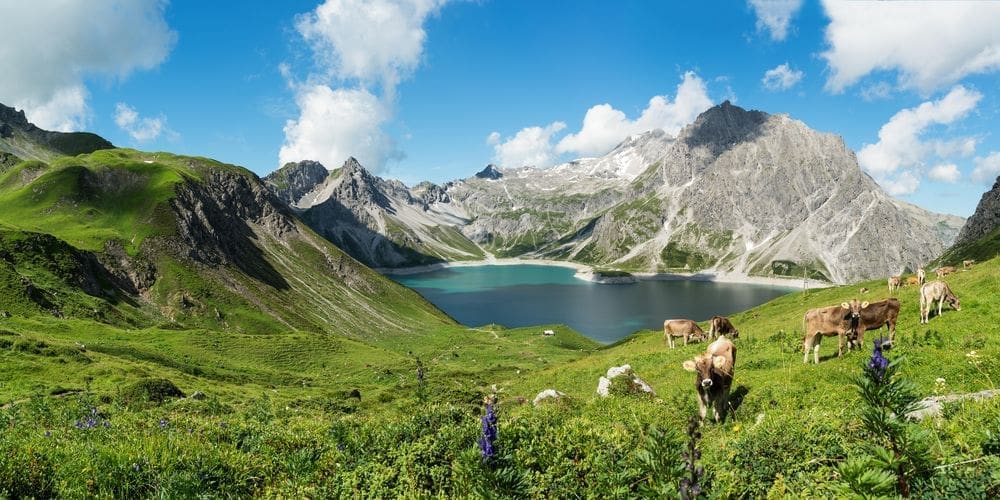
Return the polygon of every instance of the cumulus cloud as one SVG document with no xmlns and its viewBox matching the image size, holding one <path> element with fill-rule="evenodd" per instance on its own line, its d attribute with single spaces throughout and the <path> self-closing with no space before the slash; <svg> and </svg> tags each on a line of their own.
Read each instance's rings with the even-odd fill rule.
<svg viewBox="0 0 1000 500">
<path fill-rule="evenodd" d="M 166 2 L 162 0 L 92 0 L 85 2 L 69 2 L 54 0 L 35 0 L 28 2 L 0 2 L 0 19 L 4 19 L 4 42 L 0 47 L 0 93 L 6 104 L 24 109 L 29 120 L 43 128 L 67 131 L 84 127 L 88 115 L 86 81 L 90 77 L 125 78 L 134 71 L 154 68 L 165 61 L 178 36 L 169 28 L 164 17 Z"/>
<path fill-rule="evenodd" d="M 821 54 L 829 66 L 830 75 L 825 88 L 838 93 L 875 70 L 898 70 L 898 86 L 907 89 L 914 89 L 926 94 L 954 83 L 967 75 L 1000 70 L 1000 30 L 995 29 L 1000 22 L 1000 2 L 848 2 L 824 0 L 823 5 L 830 20 L 825 35 L 829 48 Z"/>
<path fill-rule="evenodd" d="M 960 178 L 961 174 L 956 164 L 941 164 L 933 167 L 928 173 L 928 177 L 934 180 L 942 182 L 953 183 L 957 182 Z"/>
<path fill-rule="evenodd" d="M 802 0 L 749 0 L 748 3 L 757 17 L 757 27 L 758 31 L 768 31 L 772 40 L 781 41 L 786 39 L 791 19 L 800 8 L 802 4 Z"/>
<path fill-rule="evenodd" d="M 990 184 L 994 182 L 1000 174 L 1000 152 L 991 152 L 988 156 L 976 158 L 974 162 L 975 166 L 970 176 L 974 182 Z"/>
<path fill-rule="evenodd" d="M 920 180 L 917 174 L 909 170 L 900 172 L 898 175 L 884 177 L 881 182 L 887 193 L 893 196 L 902 196 L 911 194 L 915 192 L 919 186 Z"/>
<path fill-rule="evenodd" d="M 893 89 L 889 82 L 881 81 L 867 86 L 861 90 L 860 95 L 864 100 L 869 102 L 879 100 L 886 99 L 890 97 Z"/>
<path fill-rule="evenodd" d="M 496 131 L 492 131 L 486 139 L 486 143 L 494 146 L 499 144 L 501 139 L 501 134 Z"/>
<path fill-rule="evenodd" d="M 976 138 L 966 137 L 948 140 L 925 140 L 921 137 L 928 128 L 937 124 L 950 124 L 964 117 L 973 110 L 982 98 L 982 94 L 959 85 L 954 87 L 947 95 L 936 101 L 927 101 L 914 108 L 903 109 L 895 114 L 879 131 L 879 141 L 874 144 L 867 144 L 858 153 L 859 162 L 864 169 L 877 176 L 892 173 L 898 169 L 922 165 L 930 157 L 966 156 L 974 152 Z"/>
<path fill-rule="evenodd" d="M 127 104 L 119 102 L 116 106 L 114 116 L 115 123 L 135 140 L 142 142 L 154 139 L 160 136 L 166 129 L 166 118 L 162 116 L 155 118 L 141 117 L 135 109 Z"/>
<path fill-rule="evenodd" d="M 383 170 L 388 160 L 401 158 L 402 154 L 383 128 L 392 118 L 396 86 L 413 73 L 421 61 L 426 34 L 423 26 L 428 16 L 435 14 L 448 0 L 327 0 L 313 11 L 296 17 L 296 30 L 310 46 L 317 64 L 304 83 L 291 81 L 291 69 L 285 64 L 279 68 L 295 92 L 300 114 L 298 120 L 289 120 L 285 127 L 285 141 L 279 153 L 280 162 L 315 159 L 332 169 L 338 167 L 350 156 L 354 156 L 366 167 L 375 171 Z"/>
<path fill-rule="evenodd" d="M 557 156 L 553 150 L 552 137 L 566 127 L 565 123 L 556 121 L 544 127 L 535 126 L 524 128 L 512 137 L 494 144 L 495 155 L 494 159 L 501 167 L 510 167 L 533 166 L 540 168 L 551 166 L 556 162 Z M 499 141 L 499 134 L 495 132 L 489 138 Z"/>
<path fill-rule="evenodd" d="M 766 71 L 761 81 L 762 85 L 769 91 L 781 91 L 789 89 L 801 81 L 804 76 L 804 72 L 792 69 L 787 62 L 776 67 Z"/>
<path fill-rule="evenodd" d="M 352 155 L 367 168 L 380 168 L 390 159 L 398 159 L 402 157 L 394 142 L 383 130 L 383 126 L 391 117 L 391 112 L 381 99 L 364 89 L 333 89 L 326 85 L 313 85 L 297 89 L 296 102 L 302 113 L 297 120 L 289 120 L 284 127 L 286 141 L 278 153 L 281 164 L 308 159 L 319 161 L 329 169 L 338 168 Z"/>
<path fill-rule="evenodd" d="M 692 122 L 697 115 L 712 105 L 712 100 L 708 97 L 705 82 L 693 72 L 687 72 L 683 76 L 672 102 L 667 96 L 655 96 L 650 99 L 647 106 L 636 120 L 631 120 L 621 111 L 614 108 L 609 104 L 602 104 L 591 107 L 585 114 L 581 130 L 576 133 L 568 135 L 558 142 L 555 153 L 573 153 L 583 155 L 597 155 L 606 153 L 623 140 L 631 135 L 655 129 L 661 129 L 671 134 L 675 134 L 685 125 Z"/>
</svg>

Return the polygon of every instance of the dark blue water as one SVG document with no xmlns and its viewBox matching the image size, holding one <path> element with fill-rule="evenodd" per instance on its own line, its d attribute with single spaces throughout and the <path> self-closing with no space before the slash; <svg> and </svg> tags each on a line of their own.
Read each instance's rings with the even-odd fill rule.
<svg viewBox="0 0 1000 500">
<path fill-rule="evenodd" d="M 576 279 L 572 268 L 538 265 L 500 265 L 492 266 L 457 267 L 410 275 L 391 276 L 397 281 L 415 290 L 461 323 L 472 327 L 493 323 L 514 327 L 563 323 L 599 342 L 614 342 L 640 329 L 661 329 L 664 320 L 670 318 L 687 318 L 701 321 L 716 315 L 726 315 L 745 310 L 790 292 L 792 288 L 767 285 L 734 284 L 697 281 L 645 281 L 622 285 L 603 285 Z"/>
</svg>

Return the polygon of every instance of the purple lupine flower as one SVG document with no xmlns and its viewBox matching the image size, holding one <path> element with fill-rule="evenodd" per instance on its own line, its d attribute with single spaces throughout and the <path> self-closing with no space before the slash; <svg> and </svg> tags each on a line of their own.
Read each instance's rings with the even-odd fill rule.
<svg viewBox="0 0 1000 500">
<path fill-rule="evenodd" d="M 133 468 L 134 471 L 138 472 L 140 468 L 139 464 L 138 463 L 134 463 L 132 468 Z"/>
<path fill-rule="evenodd" d="M 51 433 L 50 431 L 46 431 L 44 434 L 44 435 L 46 438 L 51 437 Z"/>
<path fill-rule="evenodd" d="M 166 428 L 168 424 L 167 420 L 165 418 L 161 418 L 159 422 L 159 425 L 161 429 L 166 429 Z"/>
<path fill-rule="evenodd" d="M 867 367 L 874 377 L 877 382 L 881 382 L 888 366 L 889 362 L 884 356 L 882 352 L 882 346 L 885 339 L 874 340 L 874 347 L 872 356 Z"/>
<path fill-rule="evenodd" d="M 497 419 L 494 410 L 494 399 L 488 398 L 486 404 L 486 411 L 481 419 L 482 425 L 482 434 L 478 442 L 481 452 L 483 461 L 488 462 L 495 457 L 496 453 L 495 443 L 498 435 L 497 428 Z"/>
</svg>

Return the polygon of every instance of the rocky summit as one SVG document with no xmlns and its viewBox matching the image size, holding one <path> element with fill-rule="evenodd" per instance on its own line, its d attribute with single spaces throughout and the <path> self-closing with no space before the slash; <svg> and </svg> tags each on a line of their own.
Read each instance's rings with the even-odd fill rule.
<svg viewBox="0 0 1000 500">
<path fill-rule="evenodd" d="M 998 176 L 991 190 L 985 193 L 978 204 L 975 212 L 966 222 L 958 236 L 955 244 L 965 244 L 974 242 L 986 236 L 1000 227 L 1000 176 Z"/>
<path fill-rule="evenodd" d="M 298 210 L 313 228 L 367 264 L 383 267 L 407 266 L 445 260 L 480 259 L 493 256 L 555 259 L 642 272 L 679 272 L 815 278 L 839 283 L 894 274 L 926 264 L 951 244 L 965 221 L 959 217 L 932 213 L 889 196 L 859 166 L 854 153 L 839 136 L 816 131 L 788 116 L 745 110 L 726 101 L 705 111 L 675 137 L 658 130 L 631 136 L 602 158 L 585 158 L 545 169 L 530 166 L 502 169 L 490 165 L 472 177 L 439 185 L 424 182 L 413 189 L 376 177 L 351 160 L 319 181 L 319 174 L 293 189 L 286 182 L 301 165 L 287 165 L 266 179 L 277 195 Z"/>
</svg>

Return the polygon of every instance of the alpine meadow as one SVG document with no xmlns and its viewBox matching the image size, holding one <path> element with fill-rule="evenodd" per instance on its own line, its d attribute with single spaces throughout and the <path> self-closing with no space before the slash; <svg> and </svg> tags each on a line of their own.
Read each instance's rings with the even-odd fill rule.
<svg viewBox="0 0 1000 500">
<path fill-rule="evenodd" d="M 0 304 L 0 498 L 997 498 L 1000 492 L 1000 137 L 997 133 L 1000 2 L 752 1 L 718 7 L 697 4 L 587 1 L 572 5 L 440 0 L 338 0 L 210 5 L 160 0 L 19 3 L 0 0 L 0 19 L 11 21 L 0 64 Z"/>
</svg>

